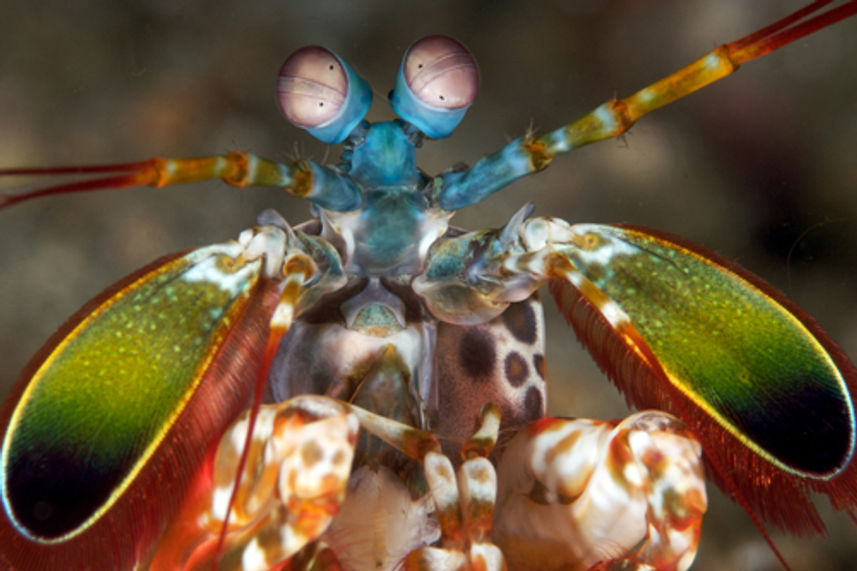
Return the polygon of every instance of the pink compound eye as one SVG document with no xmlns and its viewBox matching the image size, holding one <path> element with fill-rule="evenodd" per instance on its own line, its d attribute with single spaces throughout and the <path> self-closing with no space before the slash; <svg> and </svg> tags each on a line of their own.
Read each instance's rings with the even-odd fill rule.
<svg viewBox="0 0 857 571">
<path fill-rule="evenodd" d="M 349 83 L 348 76 L 336 54 L 320 46 L 307 46 L 291 54 L 280 69 L 278 80 L 278 99 L 281 109 L 289 121 L 298 127 L 311 128 L 325 124 L 335 118 L 346 103 Z"/>
<path fill-rule="evenodd" d="M 446 109 L 457 109 L 469 106 L 475 99 L 478 89 L 478 72 L 474 58 L 468 50 L 458 42 L 446 36 L 435 35 L 424 38 L 415 43 L 409 48 L 403 63 L 404 78 L 413 95 L 422 102 L 430 107 Z"/>
</svg>

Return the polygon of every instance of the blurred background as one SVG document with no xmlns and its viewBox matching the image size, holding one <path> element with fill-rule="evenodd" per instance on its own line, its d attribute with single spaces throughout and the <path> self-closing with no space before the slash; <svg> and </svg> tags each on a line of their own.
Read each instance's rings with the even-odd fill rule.
<svg viewBox="0 0 857 571">
<path fill-rule="evenodd" d="M 107 1 L 5 3 L 0 31 L 0 166 L 37 166 L 135 161 L 152 156 L 198 156 L 240 149 L 283 161 L 298 157 L 334 161 L 337 153 L 284 122 L 275 103 L 275 75 L 286 56 L 301 45 L 322 44 L 336 51 L 375 87 L 376 97 L 370 120 L 391 118 L 385 99 L 406 46 L 424 35 L 445 32 L 471 48 L 481 66 L 481 92 L 464 122 L 449 140 L 427 143 L 418 156 L 423 169 L 434 174 L 457 162 L 472 163 L 533 126 L 540 132 L 562 125 L 615 95 L 627 95 L 725 43 L 749 33 L 802 6 L 801 0 L 713 1 L 467 1 L 405 3 L 391 0 L 255 2 L 148 1 L 122 3 Z M 772 283 L 814 315 L 852 358 L 857 358 L 857 163 L 854 159 L 857 134 L 857 19 L 852 19 L 745 66 L 737 75 L 641 120 L 625 137 L 588 147 L 556 160 L 547 172 L 518 183 L 479 206 L 462 211 L 453 222 L 468 229 L 502 225 L 523 202 L 534 200 L 537 215 L 560 216 L 572 222 L 632 222 L 680 234 L 734 259 Z M 44 199 L 0 212 L 0 381 L 4 393 L 28 359 L 68 315 L 106 286 L 163 254 L 233 238 L 264 208 L 274 207 L 295 224 L 309 217 L 307 205 L 276 190 L 237 189 L 216 182 L 191 186 L 95 193 Z M 623 400 L 595 367 L 550 304 L 548 308 L 548 370 L 552 414 L 604 418 L 627 415 Z M 775 558 L 743 512 L 710 487 L 711 504 L 695 569 L 778 569 Z M 842 515 L 829 517 L 831 539 L 800 540 L 772 534 L 794 569 L 852 569 L 857 556 L 854 527 Z M 10 180 L 2 188 L 33 182 Z"/>
</svg>

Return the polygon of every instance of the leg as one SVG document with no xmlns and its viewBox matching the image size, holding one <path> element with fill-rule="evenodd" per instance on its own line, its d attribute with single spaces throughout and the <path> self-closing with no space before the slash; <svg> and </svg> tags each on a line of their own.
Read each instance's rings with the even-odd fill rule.
<svg viewBox="0 0 857 571">
<path fill-rule="evenodd" d="M 707 505 L 700 447 L 680 421 L 664 413 L 649 411 L 633 415 L 620 422 L 603 422 L 588 420 L 543 419 L 522 430 L 510 443 L 499 466 L 498 504 L 493 536 L 513 568 L 564 569 L 586 569 L 596 565 L 616 563 L 633 568 L 644 564 L 659 569 L 686 569 L 693 561 L 701 527 L 701 519 Z"/>
<path fill-rule="evenodd" d="M 186 569 L 210 569 L 214 557 L 219 557 L 218 569 L 267 569 L 285 560 L 321 535 L 338 511 L 344 498 L 358 433 L 358 420 L 344 405 L 330 399 L 306 396 L 275 405 L 266 405 L 259 411 L 222 547 L 217 545 L 226 514 L 249 422 L 247 413 L 230 427 L 193 489 L 200 491 L 188 497 L 163 541 L 152 564 L 151 569 L 174 569 L 177 564 Z"/>
</svg>

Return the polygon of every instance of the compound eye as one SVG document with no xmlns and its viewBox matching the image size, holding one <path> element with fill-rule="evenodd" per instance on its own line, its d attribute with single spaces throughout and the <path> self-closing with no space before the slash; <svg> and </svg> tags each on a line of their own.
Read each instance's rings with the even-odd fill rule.
<svg viewBox="0 0 857 571">
<path fill-rule="evenodd" d="M 279 105 L 286 118 L 293 124 L 307 130 L 317 138 L 328 143 L 337 143 L 342 141 L 365 115 L 371 101 L 371 92 L 367 84 L 338 56 L 328 49 L 318 46 L 309 46 L 300 49 L 289 56 L 280 69 L 277 88 Z"/>
<path fill-rule="evenodd" d="M 390 96 L 390 102 L 395 112 L 430 137 L 441 138 L 449 136 L 461 120 L 476 96 L 479 82 L 477 65 L 472 55 L 462 44 L 446 36 L 437 35 L 424 38 L 413 44 L 406 52 L 401 65 L 394 90 Z"/>
<path fill-rule="evenodd" d="M 436 35 L 424 38 L 413 44 L 406 53 L 403 64 L 403 70 L 406 83 L 417 98 L 427 105 L 445 109 L 458 109 L 472 104 L 478 91 L 478 73 L 476 63 L 471 53 L 457 41 L 445 36 Z"/>
<path fill-rule="evenodd" d="M 315 127 L 332 119 L 343 107 L 347 93 L 348 83 L 347 76 L 337 57 L 327 49 L 317 46 L 307 46 L 293 53 L 285 62 L 280 70 L 278 80 L 278 98 L 282 111 L 290 122 L 301 127 Z"/>
</svg>

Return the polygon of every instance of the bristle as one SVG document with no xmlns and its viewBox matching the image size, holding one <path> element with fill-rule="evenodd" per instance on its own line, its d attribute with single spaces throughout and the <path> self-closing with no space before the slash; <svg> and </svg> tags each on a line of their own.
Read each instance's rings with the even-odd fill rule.
<svg viewBox="0 0 857 571">
<path fill-rule="evenodd" d="M 761 520 L 796 535 L 823 534 L 825 527 L 809 496 L 810 489 L 829 494 L 836 508 L 843 509 L 854 505 L 854 464 L 829 481 L 803 479 L 779 470 L 758 456 L 712 420 L 671 383 L 657 363 L 650 365 L 641 355 L 652 354 L 648 347 L 630 347 L 627 342 L 628 334 L 620 335 L 582 294 L 567 282 L 555 279 L 549 287 L 563 315 L 573 327 L 579 339 L 587 348 L 599 366 L 625 395 L 627 401 L 640 409 L 657 408 L 675 414 L 686 423 L 703 446 L 713 480 L 728 493 L 742 497 L 746 500 L 745 508 Z M 637 343 L 646 344 L 637 334 Z"/>
</svg>

